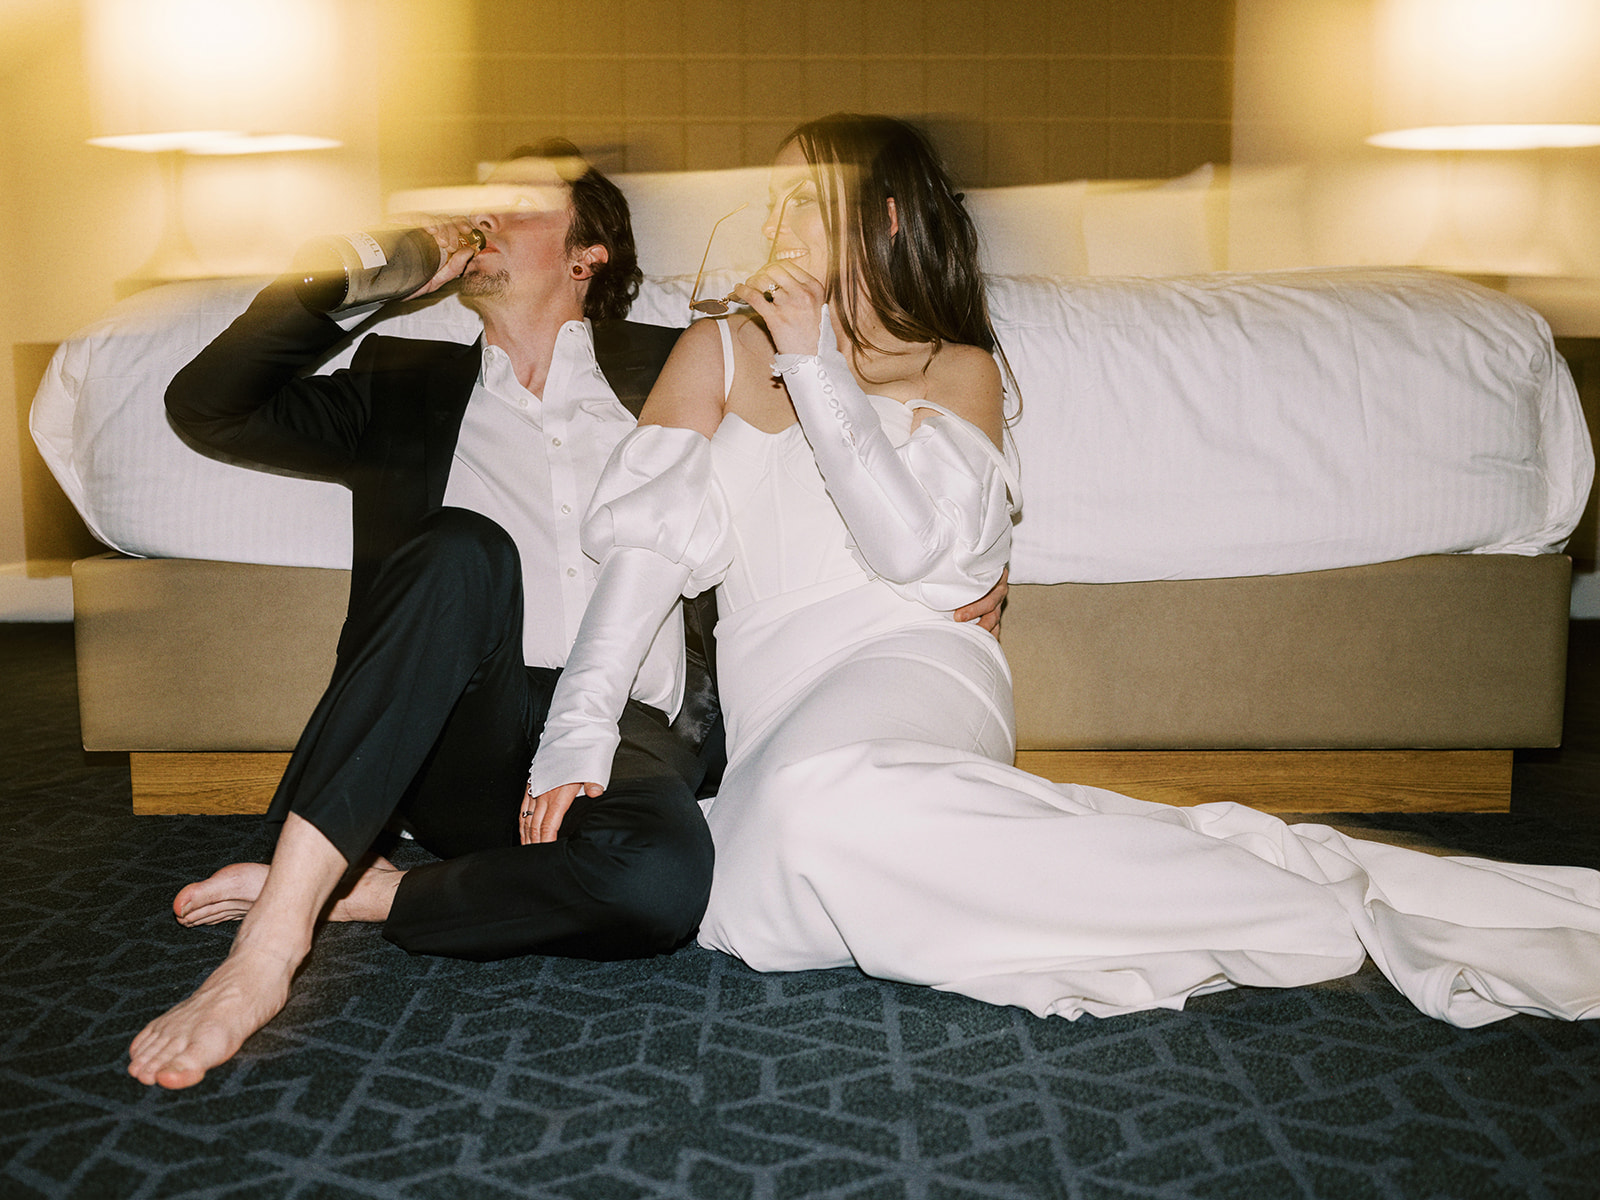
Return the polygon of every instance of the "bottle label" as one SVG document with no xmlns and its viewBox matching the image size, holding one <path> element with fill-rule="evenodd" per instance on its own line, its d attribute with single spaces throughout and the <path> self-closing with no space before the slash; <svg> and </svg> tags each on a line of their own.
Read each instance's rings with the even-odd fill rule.
<svg viewBox="0 0 1600 1200">
<path fill-rule="evenodd" d="M 388 261 L 381 244 L 366 232 L 355 232 L 345 235 L 360 260 L 363 269 L 374 269 L 384 267 Z"/>
</svg>

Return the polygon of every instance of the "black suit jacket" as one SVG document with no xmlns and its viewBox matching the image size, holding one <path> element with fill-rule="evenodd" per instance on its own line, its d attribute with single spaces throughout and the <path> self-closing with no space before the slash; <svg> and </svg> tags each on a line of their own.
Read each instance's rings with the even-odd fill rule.
<svg viewBox="0 0 1600 1200">
<path fill-rule="evenodd" d="M 481 368 L 482 342 L 470 344 L 369 335 L 360 344 L 349 367 L 326 375 L 303 374 L 347 335 L 333 320 L 305 309 L 287 278 L 268 286 L 231 325 L 176 374 L 166 393 L 166 409 L 177 430 L 207 450 L 232 458 L 342 481 L 352 492 L 352 566 L 350 610 L 361 603 L 381 562 L 409 536 L 419 520 L 442 505 L 462 418 Z M 624 321 L 594 323 L 597 361 L 620 400 L 636 415 L 680 331 Z M 715 604 L 710 595 L 684 605 L 690 667 L 685 699 L 674 727 L 699 750 L 718 718 L 713 684 Z"/>
</svg>

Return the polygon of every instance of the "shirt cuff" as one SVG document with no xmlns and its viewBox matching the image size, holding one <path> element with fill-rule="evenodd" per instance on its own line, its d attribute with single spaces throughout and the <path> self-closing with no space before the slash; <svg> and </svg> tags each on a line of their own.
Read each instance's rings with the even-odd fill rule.
<svg viewBox="0 0 1600 1200">
<path fill-rule="evenodd" d="M 530 795 L 535 796 L 565 784 L 594 782 L 603 788 L 608 787 L 615 753 L 621 741 L 616 726 L 592 725 L 567 731 L 553 742 L 542 744 L 530 767 L 528 782 Z"/>
</svg>

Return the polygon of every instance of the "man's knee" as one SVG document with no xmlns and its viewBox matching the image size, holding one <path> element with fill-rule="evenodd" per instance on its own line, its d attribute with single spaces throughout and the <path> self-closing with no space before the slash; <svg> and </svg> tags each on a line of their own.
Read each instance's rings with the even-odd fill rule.
<svg viewBox="0 0 1600 1200">
<path fill-rule="evenodd" d="M 510 534 L 493 519 L 471 510 L 452 507 L 443 507 L 429 514 L 419 522 L 412 542 L 424 548 L 431 559 L 443 565 L 466 570 L 490 570 L 501 574 L 518 572 L 520 568 L 517 548 Z"/>
<path fill-rule="evenodd" d="M 668 952 L 686 943 L 696 933 L 710 894 L 713 859 L 712 840 L 696 805 L 691 812 L 668 812 L 659 821 L 638 823 L 608 856 L 611 876 L 605 889 L 608 920 L 619 956 L 644 956 Z"/>
<path fill-rule="evenodd" d="M 418 523 L 411 537 L 392 554 L 384 567 L 410 586 L 437 584 L 483 600 L 507 596 L 521 584 L 520 556 L 512 537 L 494 520 L 467 509 L 444 507 L 429 514 Z"/>
</svg>

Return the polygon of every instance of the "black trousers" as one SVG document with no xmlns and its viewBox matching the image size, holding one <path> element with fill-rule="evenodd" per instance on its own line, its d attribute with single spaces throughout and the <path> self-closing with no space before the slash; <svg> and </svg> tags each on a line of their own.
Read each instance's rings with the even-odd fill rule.
<svg viewBox="0 0 1600 1200">
<path fill-rule="evenodd" d="M 333 678 L 301 737 L 267 815 L 280 823 L 290 811 L 315 825 L 350 862 L 361 858 L 396 814 L 423 847 L 442 859 L 405 872 L 383 935 L 409 951 L 485 960 L 532 952 L 598 959 L 640 957 L 671 950 L 692 936 L 705 909 L 711 881 L 712 843 L 694 794 L 705 768 L 698 754 L 669 729 L 665 713 L 631 701 L 621 723 L 622 742 L 604 795 L 577 798 L 553 843 L 519 845 L 518 819 L 527 773 L 560 672 L 523 665 L 523 583 L 516 546 L 496 523 L 472 511 L 446 507 L 425 518 L 412 538 L 387 559 L 347 623 Z"/>
</svg>

